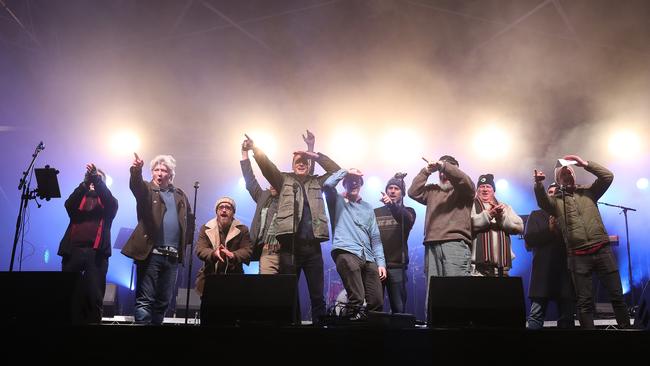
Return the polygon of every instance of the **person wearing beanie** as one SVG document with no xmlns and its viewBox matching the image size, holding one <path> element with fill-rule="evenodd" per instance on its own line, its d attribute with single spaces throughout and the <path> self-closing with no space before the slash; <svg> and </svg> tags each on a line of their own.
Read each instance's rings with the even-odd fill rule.
<svg viewBox="0 0 650 366">
<path fill-rule="evenodd" d="M 311 304 L 311 320 L 314 325 L 320 324 L 321 317 L 327 314 L 324 295 L 324 267 L 321 244 L 329 240 L 328 218 L 326 214 L 322 188 L 325 181 L 330 175 L 339 170 L 341 167 L 324 154 L 307 151 L 297 151 L 293 153 L 292 172 L 282 172 L 270 160 L 259 147 L 255 146 L 248 137 L 254 157 L 263 175 L 271 185 L 279 190 L 278 210 L 275 225 L 275 235 L 280 244 L 280 274 L 296 274 L 298 279 L 301 271 L 306 276 Z M 310 161 L 318 163 L 326 172 L 322 175 L 313 175 L 311 170 L 313 166 Z M 295 306 L 294 323 L 300 324 L 299 310 L 301 306 Z"/>
<path fill-rule="evenodd" d="M 557 328 L 574 328 L 575 294 L 567 264 L 567 252 L 556 217 L 550 215 L 543 210 L 533 210 L 526 222 L 524 233 L 525 246 L 528 251 L 532 251 L 532 260 L 528 296 L 530 300 L 530 309 L 527 321 L 527 329 L 543 329 L 549 301 L 554 301 L 557 305 L 558 315 Z M 558 188 L 557 183 L 552 183 L 547 190 L 548 195 L 553 196 Z"/>
<path fill-rule="evenodd" d="M 323 188 L 331 218 L 333 239 L 331 254 L 348 296 L 348 306 L 345 310 L 345 315 L 353 319 L 363 319 L 365 314 L 362 310 L 362 305 L 366 302 L 366 309 L 370 311 L 383 311 L 383 294 L 381 282 L 386 279 L 386 267 L 383 248 L 374 210 L 370 204 L 362 199 L 360 195 L 360 190 L 363 183 L 362 173 L 357 169 L 341 169 L 330 176 L 325 182 Z M 337 192 L 336 187 L 342 179 L 345 192 L 341 194 Z"/>
<path fill-rule="evenodd" d="M 429 277 L 434 276 L 438 277 L 457 276 L 470 276 L 471 254 L 470 246 L 472 239 L 470 214 L 475 194 L 474 184 L 469 176 L 459 169 L 458 161 L 450 155 L 443 155 L 438 161 L 427 161 L 427 165 L 416 175 L 408 191 L 408 196 L 414 200 L 426 206 L 426 211 L 424 223 L 425 273 L 427 280 L 426 288 L 429 289 Z M 439 184 L 427 184 L 428 176 L 438 171 Z M 425 307 L 428 302 L 428 290 L 425 301 Z"/>
<path fill-rule="evenodd" d="M 243 141 L 241 150 L 242 156 L 240 163 L 242 174 L 246 184 L 246 188 L 252 198 L 256 204 L 255 212 L 250 226 L 251 238 L 253 245 L 252 261 L 259 261 L 259 274 L 276 274 L 280 273 L 280 246 L 279 242 L 275 236 L 279 197 L 278 191 L 275 187 L 271 186 L 267 189 L 263 189 L 258 182 L 253 172 L 251 161 L 249 157 L 249 151 L 253 148 L 252 140 L 247 138 Z M 307 151 L 314 151 L 315 137 L 313 133 L 307 130 L 306 136 L 302 135 L 307 147 Z M 314 165 L 310 163 L 310 171 L 308 175 L 313 175 Z"/>
<path fill-rule="evenodd" d="M 407 291 L 406 286 L 409 260 L 408 239 L 416 218 L 415 210 L 404 205 L 403 198 L 406 193 L 404 179 L 407 173 L 396 173 L 388 182 L 380 200 L 384 205 L 374 209 L 386 260 L 387 278 L 383 283 L 385 292 L 387 290 L 391 313 L 402 313 L 406 312 Z"/>
<path fill-rule="evenodd" d="M 523 233 L 523 221 L 510 206 L 497 200 L 495 196 L 495 186 L 493 174 L 483 174 L 477 179 L 477 191 L 471 215 L 473 240 L 472 247 L 472 276 L 507 276 L 509 270 L 512 266 L 513 255 L 510 235 Z"/>
<path fill-rule="evenodd" d="M 143 160 L 134 152 L 134 158 L 130 171 L 130 188 L 136 200 L 138 224 L 121 251 L 125 256 L 134 259 L 137 271 L 135 317 L 135 323 L 161 325 L 175 289 L 179 263 L 183 262 L 186 245 L 191 244 L 194 237 L 194 220 L 188 197 L 183 191 L 172 184 L 175 176 L 176 160 L 170 155 L 158 155 L 149 163 L 152 177 L 151 182 L 145 182 L 142 176 Z"/>
<path fill-rule="evenodd" d="M 539 207 L 557 219 L 567 247 L 567 260 L 576 293 L 576 305 L 581 328 L 594 329 L 593 273 L 596 274 L 600 282 L 607 291 L 613 307 L 618 326 L 622 328 L 630 327 L 630 318 L 624 298 L 618 265 L 609 243 L 609 237 L 602 221 L 597 205 L 598 200 L 607 191 L 614 178 L 613 172 L 593 161 L 587 161 L 576 155 L 568 155 L 562 158 L 566 161 L 574 161 L 576 165 L 595 175 L 597 179 L 590 185 L 577 185 L 573 169 L 565 164 L 554 171 L 561 189 L 552 196 L 547 195 L 543 183 L 545 176 L 541 170 L 534 170 L 534 191 Z"/>
<path fill-rule="evenodd" d="M 229 197 L 223 197 L 218 199 L 215 205 L 216 217 L 201 226 L 196 245 L 197 256 L 205 263 L 197 275 L 196 286 L 197 291 L 202 295 L 206 276 L 212 274 L 243 274 L 243 263 L 249 264 L 252 248 L 248 227 L 235 218 L 236 208 L 235 201 Z"/>
<path fill-rule="evenodd" d="M 111 227 L 118 209 L 118 202 L 105 184 L 105 174 L 92 163 L 88 163 L 86 167 L 85 178 L 64 203 L 70 222 L 62 239 L 57 254 L 62 257 L 62 272 L 77 272 L 81 274 L 81 280 L 76 283 L 77 290 L 72 305 L 73 309 L 72 318 L 73 323 L 78 324 L 101 323 L 102 319 L 103 300 L 106 287 L 106 276 L 109 264 L 108 259 L 111 255 Z"/>
</svg>

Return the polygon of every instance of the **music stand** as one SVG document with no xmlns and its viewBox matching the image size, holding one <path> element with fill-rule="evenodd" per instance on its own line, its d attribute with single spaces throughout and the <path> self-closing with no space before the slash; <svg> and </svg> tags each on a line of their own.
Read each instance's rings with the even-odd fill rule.
<svg viewBox="0 0 650 366">
<path fill-rule="evenodd" d="M 57 178 L 59 171 L 53 168 L 46 164 L 45 168 L 37 168 L 34 170 L 37 182 L 37 186 L 36 193 L 40 199 L 44 199 L 48 201 L 52 198 L 61 198 L 60 190 Z"/>
</svg>

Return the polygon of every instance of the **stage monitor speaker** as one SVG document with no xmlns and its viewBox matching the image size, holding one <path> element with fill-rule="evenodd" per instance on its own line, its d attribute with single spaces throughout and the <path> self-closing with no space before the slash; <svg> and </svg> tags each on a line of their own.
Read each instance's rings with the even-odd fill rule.
<svg viewBox="0 0 650 366">
<path fill-rule="evenodd" d="M 176 298 L 176 312 L 175 310 L 176 317 L 180 317 L 185 318 L 186 310 L 187 288 L 179 288 Z M 190 289 L 189 308 L 189 317 L 194 318 L 199 313 L 201 305 L 201 300 L 199 295 L 194 288 Z"/>
<path fill-rule="evenodd" d="M 525 304 L 522 281 L 520 277 L 431 277 L 429 286 L 428 321 L 430 327 L 443 328 L 469 327 L 480 328 L 484 327 L 519 328 L 525 328 L 526 322 Z"/>
<path fill-rule="evenodd" d="M 114 317 L 118 312 L 118 288 L 116 284 L 111 283 L 107 283 L 104 295 L 103 302 L 103 317 Z"/>
<path fill-rule="evenodd" d="M 76 272 L 0 272 L 0 291 L 3 295 L 0 305 L 0 324 L 72 324 L 72 303 L 78 281 L 80 281 L 80 273 Z"/>
<path fill-rule="evenodd" d="M 201 326 L 228 325 L 288 325 L 292 323 L 297 302 L 297 280 L 295 275 L 249 275 L 234 274 L 230 275 L 213 275 L 206 277 L 205 285 L 201 305 Z"/>
</svg>

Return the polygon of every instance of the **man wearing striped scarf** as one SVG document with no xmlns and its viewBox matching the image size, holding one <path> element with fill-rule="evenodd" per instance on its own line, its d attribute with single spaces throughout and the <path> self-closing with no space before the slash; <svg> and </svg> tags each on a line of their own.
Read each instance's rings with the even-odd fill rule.
<svg viewBox="0 0 650 366">
<path fill-rule="evenodd" d="M 519 234 L 523 232 L 523 221 L 513 210 L 509 205 L 498 201 L 495 197 L 495 189 L 494 176 L 490 174 L 484 174 L 479 177 L 477 184 L 477 190 L 471 215 L 473 240 L 472 251 L 472 275 L 479 276 L 507 276 L 514 258 L 511 248 L 510 234 Z"/>
</svg>

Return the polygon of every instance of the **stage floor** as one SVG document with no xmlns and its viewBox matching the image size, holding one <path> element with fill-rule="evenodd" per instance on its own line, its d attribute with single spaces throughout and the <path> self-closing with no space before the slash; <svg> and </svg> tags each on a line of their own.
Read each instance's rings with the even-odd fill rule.
<svg viewBox="0 0 650 366">
<path fill-rule="evenodd" d="M 8 355 L 27 364 L 37 361 L 61 361 L 70 364 L 95 362 L 132 364 L 144 362 L 148 364 L 165 365 L 211 360 L 216 363 L 226 361 L 240 364 L 269 363 L 310 365 L 315 364 L 348 365 L 353 363 L 407 365 L 439 364 L 439 360 L 450 360 L 453 364 L 476 363 L 514 363 L 595 359 L 601 360 L 615 356 L 620 361 L 632 360 L 644 355 L 650 342 L 650 332 L 632 329 L 626 330 L 613 330 L 610 321 L 599 321 L 600 329 L 588 331 L 582 330 L 562 330 L 551 327 L 538 331 L 519 329 L 474 328 L 470 329 L 433 329 L 418 327 L 403 329 L 363 326 L 332 326 L 328 327 L 298 326 L 274 326 L 210 327 L 185 324 L 183 318 L 170 318 L 161 326 L 144 326 L 126 323 L 132 319 L 112 318 L 102 325 L 74 326 L 15 324 L 1 326 L 5 360 Z"/>
</svg>

